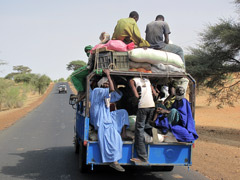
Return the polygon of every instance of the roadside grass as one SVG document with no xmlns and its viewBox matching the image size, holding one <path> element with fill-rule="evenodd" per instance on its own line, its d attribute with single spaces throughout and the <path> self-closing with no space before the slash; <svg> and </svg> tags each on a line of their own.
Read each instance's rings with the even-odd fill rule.
<svg viewBox="0 0 240 180">
<path fill-rule="evenodd" d="M 31 93 L 35 94 L 37 91 L 37 90 L 33 85 L 25 83 L 16 83 L 12 80 L 2 79 L 0 79 L 0 111 L 2 111 L 14 108 L 19 108 L 23 106 L 28 94 Z"/>
</svg>

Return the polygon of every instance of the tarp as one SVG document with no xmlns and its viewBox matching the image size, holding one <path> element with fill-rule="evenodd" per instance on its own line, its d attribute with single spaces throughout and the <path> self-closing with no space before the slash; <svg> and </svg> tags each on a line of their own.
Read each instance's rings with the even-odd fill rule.
<svg viewBox="0 0 240 180">
<path fill-rule="evenodd" d="M 78 92 L 81 91 L 79 92 L 84 92 L 86 89 L 86 78 L 89 73 L 89 69 L 87 69 L 87 66 L 84 66 L 76 70 L 72 73 L 70 77 L 71 81 L 73 84 L 75 88 Z M 97 69 L 99 70 L 94 70 L 97 74 L 101 75 L 102 73 L 102 69 Z"/>
</svg>

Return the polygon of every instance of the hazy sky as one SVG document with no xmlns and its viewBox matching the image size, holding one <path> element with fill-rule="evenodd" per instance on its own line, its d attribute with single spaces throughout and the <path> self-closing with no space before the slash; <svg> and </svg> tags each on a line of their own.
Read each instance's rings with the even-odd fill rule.
<svg viewBox="0 0 240 180">
<path fill-rule="evenodd" d="M 0 0 L 0 60 L 3 60 L 9 64 L 0 67 L 0 78 L 12 72 L 13 66 L 22 65 L 27 66 L 32 69 L 32 73 L 46 74 L 53 80 L 61 78 L 67 78 L 72 72 L 66 70 L 66 65 L 73 60 L 83 60 L 87 63 L 87 57 L 83 49 L 87 44 L 96 45 L 99 41 L 100 32 L 107 31 L 111 36 L 118 19 L 128 17 L 129 13 L 134 10 L 138 12 L 140 16 L 138 23 L 137 22 L 143 38 L 145 38 L 145 29 L 147 24 L 155 19 L 156 15 L 161 14 L 165 16 L 165 21 L 169 24 L 171 32 L 170 38 L 173 43 L 182 47 L 186 52 L 188 47 L 193 47 L 198 43 L 199 37 L 199 33 L 203 31 L 208 24 L 214 24 L 218 22 L 220 18 L 227 19 L 232 18 L 237 20 L 236 6 L 232 0 L 155 0 L 58 0 Z"/>
</svg>

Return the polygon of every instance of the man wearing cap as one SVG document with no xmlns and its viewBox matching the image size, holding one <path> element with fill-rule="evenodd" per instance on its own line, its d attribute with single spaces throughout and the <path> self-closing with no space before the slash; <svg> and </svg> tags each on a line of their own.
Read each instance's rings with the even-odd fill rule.
<svg viewBox="0 0 240 180">
<path fill-rule="evenodd" d="M 112 111 L 110 113 L 110 103 L 118 101 L 122 97 L 122 93 L 117 91 L 115 88 L 108 69 L 103 70 L 107 77 L 103 77 L 98 83 L 98 87 L 92 90 L 90 97 L 91 104 L 90 111 L 90 122 L 98 132 L 98 141 L 102 158 L 102 162 L 107 163 L 113 168 L 121 172 L 125 171 L 118 162 L 122 157 L 122 144 L 123 146 L 122 140 L 131 140 L 129 139 L 124 139 L 127 138 L 125 130 L 128 125 L 129 127 L 129 122 L 128 115 L 127 111 L 123 109 Z"/>
</svg>

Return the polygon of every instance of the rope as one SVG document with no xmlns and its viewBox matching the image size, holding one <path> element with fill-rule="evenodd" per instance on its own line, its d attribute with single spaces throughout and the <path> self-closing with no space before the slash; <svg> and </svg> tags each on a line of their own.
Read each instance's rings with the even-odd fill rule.
<svg viewBox="0 0 240 180">
<path fill-rule="evenodd" d="M 98 71 L 98 67 L 99 53 L 99 49 L 98 48 L 96 49 L 95 58 L 94 69 L 97 69 L 97 73 Z"/>
<path fill-rule="evenodd" d="M 116 70 L 116 65 L 114 63 L 110 63 L 108 66 L 108 69 L 111 69 L 111 66 L 115 67 Z M 114 69 L 113 67 L 112 69 Z"/>
</svg>

